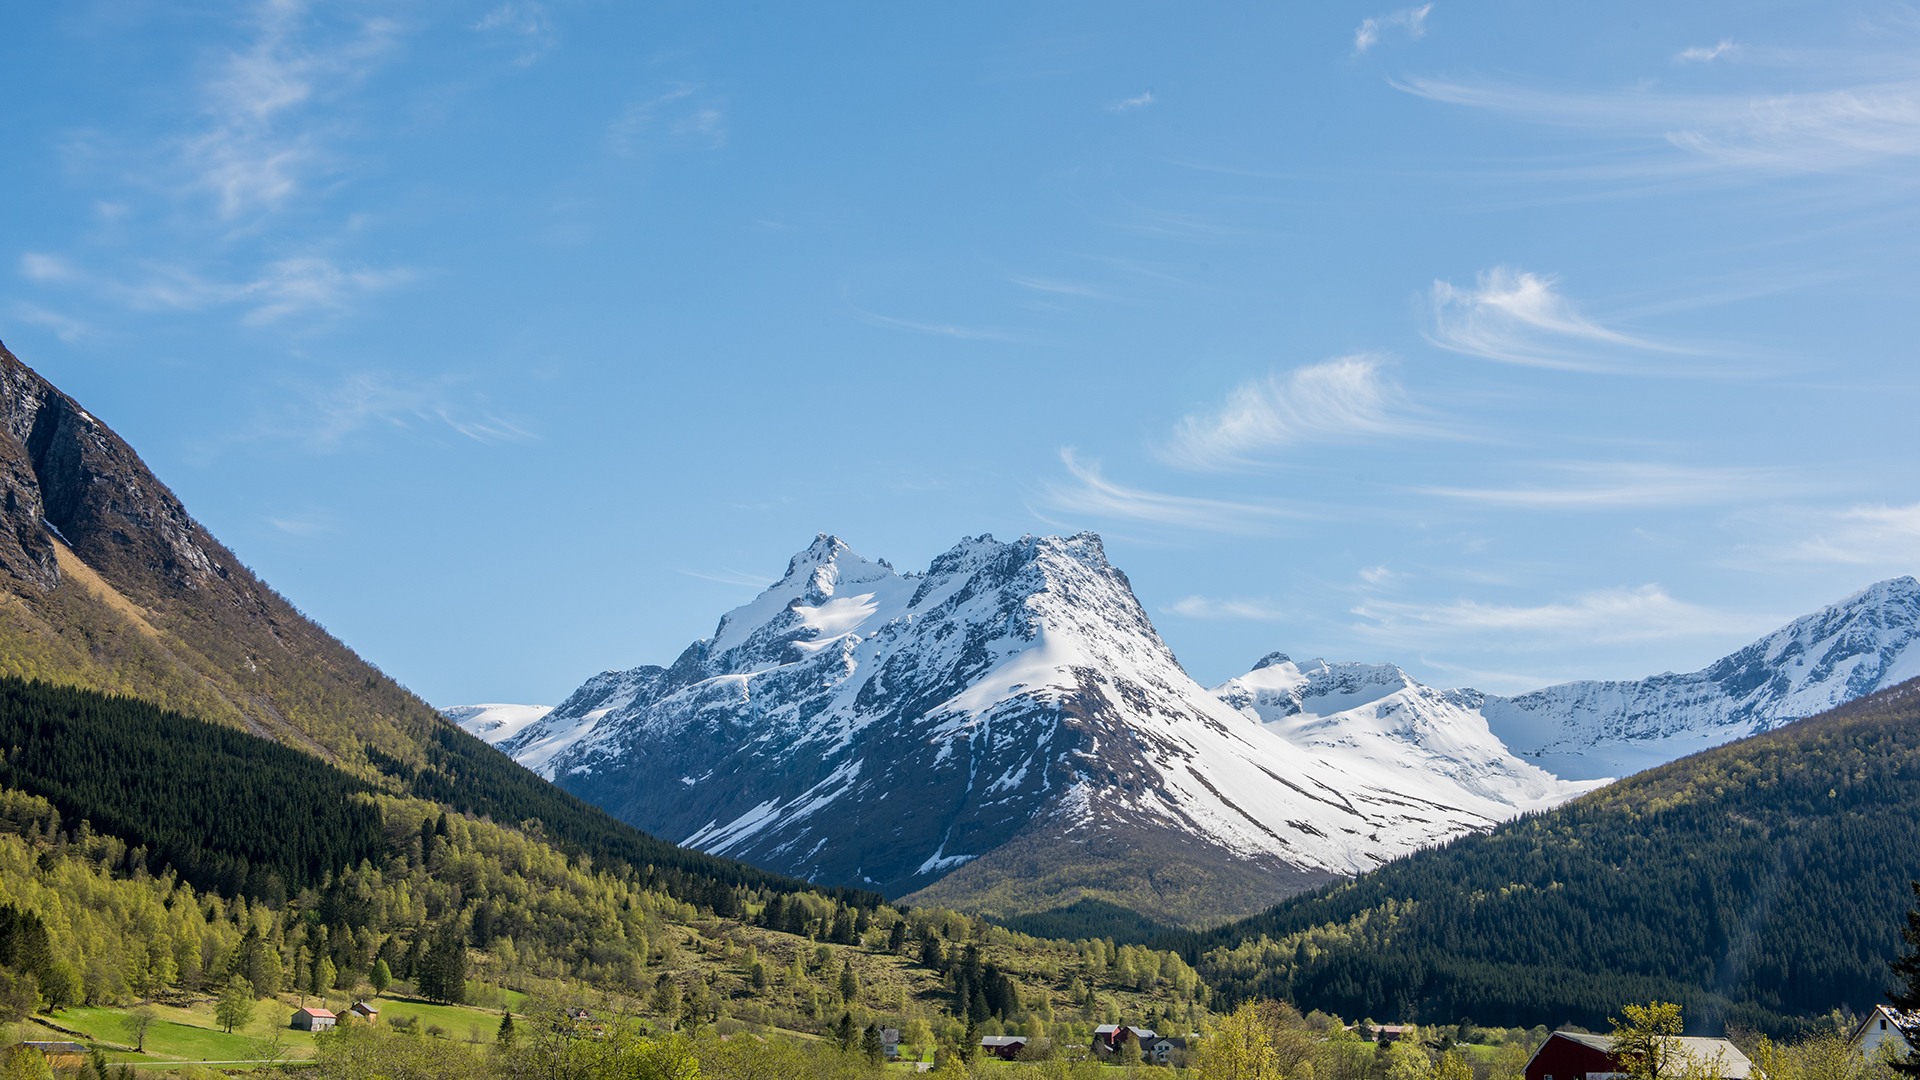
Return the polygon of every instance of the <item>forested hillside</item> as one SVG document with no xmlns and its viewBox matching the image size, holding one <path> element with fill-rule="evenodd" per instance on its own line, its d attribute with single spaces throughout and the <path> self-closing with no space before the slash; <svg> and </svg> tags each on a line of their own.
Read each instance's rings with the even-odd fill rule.
<svg viewBox="0 0 1920 1080">
<path fill-rule="evenodd" d="M 380 817 L 360 795 L 381 791 L 407 795 L 526 828 L 570 858 L 584 855 L 596 865 L 724 915 L 736 915 L 746 891 L 812 892 L 813 886 L 657 840 L 558 790 L 464 733 L 449 729 L 427 744 L 430 763 L 420 770 L 370 750 L 391 775 L 362 779 L 288 747 L 128 698 L 0 676 L 0 782 L 47 798 L 65 815 L 127 839 L 155 873 L 168 866 L 198 889 L 278 903 L 290 893 L 370 858 L 379 864 L 388 845 Z M 823 894 L 869 910 L 882 902 L 876 894 L 834 889 Z"/>
<path fill-rule="evenodd" d="M 1832 711 L 1634 776 L 1563 807 L 1400 860 L 1360 879 L 1293 898 L 1256 917 L 1209 932 L 1169 936 L 1158 943 L 1179 949 L 1227 999 L 1271 996 L 1345 1015 L 1525 1026 L 1569 1022 L 1600 1030 L 1622 1002 L 1664 1000 L 1682 1003 L 1693 1026 L 1709 1030 L 1730 1023 L 1785 1033 L 1838 1006 L 1861 1011 L 1880 1001 L 1912 880 L 1920 877 L 1920 679 Z"/>
</svg>

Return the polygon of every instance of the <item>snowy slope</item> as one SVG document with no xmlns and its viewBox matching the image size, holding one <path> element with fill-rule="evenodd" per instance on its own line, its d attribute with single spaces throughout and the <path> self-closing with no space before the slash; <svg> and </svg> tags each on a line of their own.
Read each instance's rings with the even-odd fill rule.
<svg viewBox="0 0 1920 1080">
<path fill-rule="evenodd" d="M 441 714 L 475 736 L 490 744 L 496 745 L 513 737 L 551 712 L 553 706 L 509 704 L 480 704 L 448 707 L 440 710 Z"/>
<path fill-rule="evenodd" d="M 1567 782 L 1516 756 L 1490 730 L 1481 712 L 1484 696 L 1473 690 L 1441 690 L 1422 685 L 1392 664 L 1329 663 L 1317 659 L 1301 666 L 1281 652 L 1264 657 L 1251 672 L 1213 689 L 1215 696 L 1294 745 L 1306 748 L 1356 774 L 1393 767 L 1442 776 L 1466 791 L 1520 811 L 1549 808 L 1603 781 Z"/>
<path fill-rule="evenodd" d="M 1093 534 L 999 542 L 987 536 L 962 541 L 922 574 L 901 574 L 822 534 L 761 597 L 721 618 L 713 638 L 693 643 L 672 665 L 596 675 L 551 713 L 499 745 L 517 759 L 638 826 L 685 843 L 807 878 L 908 892 L 1037 828 L 1062 845 L 1111 834 L 1168 839 L 1218 862 L 1251 861 L 1279 872 L 1357 873 L 1396 855 L 1570 796 L 1577 790 L 1510 758 L 1479 729 L 1453 735 L 1426 730 L 1432 758 L 1386 752 L 1398 721 L 1381 721 L 1382 734 L 1353 742 L 1277 730 L 1200 687 L 1181 669 Z"/>
<path fill-rule="evenodd" d="M 1920 675 L 1920 650 L 1913 647 L 1920 625 L 1920 582 L 1909 576 L 1883 581 L 1794 622 L 1702 670 L 1687 674 L 1669 673 L 1637 681 L 1577 681 L 1510 698 L 1487 695 L 1481 710 L 1491 731 L 1522 756 L 1563 777 L 1622 776 L 1806 716 Z"/>
</svg>

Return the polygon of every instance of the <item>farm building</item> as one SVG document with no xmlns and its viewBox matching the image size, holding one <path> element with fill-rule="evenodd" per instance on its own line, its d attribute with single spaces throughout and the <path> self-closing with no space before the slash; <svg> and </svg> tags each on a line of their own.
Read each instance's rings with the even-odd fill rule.
<svg viewBox="0 0 1920 1080">
<path fill-rule="evenodd" d="M 1023 1036 L 985 1036 L 980 1039 L 980 1046 L 983 1051 L 1005 1060 L 1014 1060 L 1028 1042 Z"/>
<path fill-rule="evenodd" d="M 353 1015 L 363 1020 L 376 1021 L 379 1014 L 379 1008 L 363 1001 L 355 1001 L 349 1010 Z"/>
<path fill-rule="evenodd" d="M 1628 1075 L 1627 1067 L 1609 1051 L 1613 1040 L 1605 1035 L 1557 1031 L 1541 1044 L 1525 1067 L 1525 1080 L 1617 1080 Z M 1750 1060 L 1726 1039 L 1675 1037 L 1666 1041 L 1675 1051 L 1702 1064 L 1713 1066 L 1712 1075 L 1722 1080 L 1749 1080 L 1752 1069 Z"/>
<path fill-rule="evenodd" d="M 329 1010 L 317 1007 L 309 1007 L 294 1011 L 289 1026 L 294 1029 L 316 1032 L 331 1030 L 336 1026 L 338 1016 Z"/>
</svg>

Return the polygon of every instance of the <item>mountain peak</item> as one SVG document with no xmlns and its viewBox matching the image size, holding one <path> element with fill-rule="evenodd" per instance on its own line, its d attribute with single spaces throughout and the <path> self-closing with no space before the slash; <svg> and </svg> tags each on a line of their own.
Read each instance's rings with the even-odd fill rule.
<svg viewBox="0 0 1920 1080">
<path fill-rule="evenodd" d="M 1286 652 L 1274 651 L 1265 655 L 1252 667 L 1251 671 L 1258 671 L 1279 664 L 1288 664 L 1292 663 L 1290 656 Z"/>
</svg>

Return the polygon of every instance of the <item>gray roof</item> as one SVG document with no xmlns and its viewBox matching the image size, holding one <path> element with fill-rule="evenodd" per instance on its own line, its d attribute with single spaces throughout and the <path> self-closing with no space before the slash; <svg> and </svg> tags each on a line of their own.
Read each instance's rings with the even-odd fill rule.
<svg viewBox="0 0 1920 1080">
<path fill-rule="evenodd" d="M 1024 1045 L 1028 1041 L 1022 1036 L 983 1036 L 980 1041 L 980 1045 L 984 1047 L 1001 1047 L 1013 1045 Z"/>
</svg>

